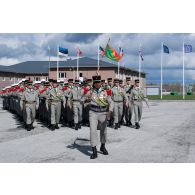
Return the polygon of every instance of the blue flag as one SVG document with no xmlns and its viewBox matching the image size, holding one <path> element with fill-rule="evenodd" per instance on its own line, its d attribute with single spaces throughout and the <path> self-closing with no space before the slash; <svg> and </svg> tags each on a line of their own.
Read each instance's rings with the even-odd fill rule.
<svg viewBox="0 0 195 195">
<path fill-rule="evenodd" d="M 66 48 L 59 47 L 59 55 L 63 55 L 68 56 L 68 49 Z"/>
<path fill-rule="evenodd" d="M 163 43 L 163 52 L 169 54 L 169 48 L 165 45 Z"/>
<path fill-rule="evenodd" d="M 184 44 L 184 52 L 187 53 L 191 53 L 192 51 L 192 45 L 188 45 Z"/>
</svg>

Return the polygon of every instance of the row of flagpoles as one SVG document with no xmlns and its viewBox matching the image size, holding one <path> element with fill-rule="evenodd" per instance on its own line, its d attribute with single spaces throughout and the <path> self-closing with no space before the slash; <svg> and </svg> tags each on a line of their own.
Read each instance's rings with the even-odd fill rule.
<svg viewBox="0 0 195 195">
<path fill-rule="evenodd" d="M 109 41 L 110 43 L 110 38 L 107 44 L 105 49 L 99 45 L 98 46 L 98 59 L 97 70 L 97 74 L 99 74 L 100 66 L 100 56 L 101 54 L 102 58 L 105 56 L 112 61 L 114 61 L 118 63 L 118 79 L 120 75 L 120 61 L 122 58 L 124 54 L 123 50 L 120 46 L 119 49 L 119 51 L 115 50 L 114 48 L 110 46 Z M 67 59 L 70 59 L 68 55 L 69 53 L 67 48 L 60 47 L 58 44 L 57 49 L 57 81 L 59 78 L 59 56 L 63 56 Z M 83 54 L 81 50 L 78 47 L 77 49 L 77 79 L 79 79 L 79 59 L 82 54 Z M 50 56 L 49 58 L 49 69 L 50 67 Z M 48 47 L 49 48 L 49 52 L 50 52 L 50 48 Z"/>
<path fill-rule="evenodd" d="M 192 45 L 186 44 L 185 44 L 183 40 L 182 53 L 183 53 L 182 57 L 183 55 L 183 87 L 182 94 L 184 100 L 185 98 L 185 53 L 191 53 L 192 51 Z M 161 100 L 163 97 L 163 53 L 169 54 L 170 53 L 169 50 L 168 46 L 166 45 L 162 42 L 161 45 L 161 85 L 160 89 L 161 93 L 160 92 L 161 96 Z"/>
<path fill-rule="evenodd" d="M 105 48 L 105 49 L 99 45 L 98 46 L 98 59 L 97 70 L 97 74 L 99 74 L 100 66 L 100 56 L 104 57 L 104 56 L 108 58 L 109 60 L 114 61 L 118 63 L 118 72 L 117 76 L 119 79 L 120 75 L 120 61 L 123 57 L 124 55 L 124 51 L 122 47 L 121 48 L 120 46 L 118 51 L 111 46 L 110 43 L 110 38 Z M 161 100 L 163 97 L 163 55 L 164 53 L 169 54 L 169 49 L 167 45 L 165 45 L 162 41 L 161 46 L 161 81 L 160 90 Z M 184 54 L 192 52 L 192 45 L 190 45 L 184 44 L 184 40 L 183 43 L 183 47 L 182 52 L 183 50 L 183 99 L 185 99 L 185 80 L 184 75 L 185 77 L 184 70 L 185 70 L 184 67 L 185 60 L 184 59 L 185 55 Z M 58 44 L 57 51 L 57 81 L 59 78 L 59 56 L 64 56 L 67 60 L 68 58 L 71 59 L 68 56 L 68 49 L 66 48 L 60 47 Z M 144 59 L 142 53 L 142 46 L 140 43 L 139 48 L 139 81 L 141 78 L 141 73 L 142 61 L 144 61 Z M 79 79 L 79 59 L 82 54 L 83 54 L 81 50 L 78 47 L 77 49 L 77 79 Z M 50 56 L 49 58 L 49 69 L 50 67 Z"/>
</svg>

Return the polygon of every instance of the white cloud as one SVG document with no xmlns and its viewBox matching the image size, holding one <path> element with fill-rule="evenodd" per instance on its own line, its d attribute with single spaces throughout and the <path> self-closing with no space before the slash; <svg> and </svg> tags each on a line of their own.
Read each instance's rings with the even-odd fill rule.
<svg viewBox="0 0 195 195">
<path fill-rule="evenodd" d="M 4 58 L 0 58 L 0 65 L 6 65 L 6 66 L 15 64 L 21 62 L 16 58 L 10 58 L 2 57 Z"/>
<path fill-rule="evenodd" d="M 97 47 L 99 43 L 103 47 L 105 47 L 109 38 L 111 39 L 111 44 L 116 50 L 119 46 L 123 47 L 125 55 L 120 64 L 134 69 L 138 69 L 138 55 L 139 45 L 141 42 L 143 52 L 144 60 L 142 63 L 142 68 L 148 72 L 148 79 L 155 79 L 155 75 L 158 74 L 160 69 L 160 62 L 161 42 L 163 42 L 170 48 L 170 55 L 164 54 L 163 63 L 163 68 L 182 68 L 182 48 L 183 34 L 162 34 L 158 33 L 154 34 L 125 34 L 109 33 L 96 35 L 74 34 L 41 34 L 0 34 L 0 65 L 8 65 L 29 60 L 48 60 L 49 53 L 48 52 L 48 45 L 51 49 L 51 59 L 56 60 L 57 45 L 68 48 L 70 56 L 76 56 L 76 47 L 80 47 L 86 57 L 87 56 L 97 58 Z M 195 68 L 195 56 L 194 52 L 189 54 L 185 54 L 185 68 Z M 169 78 L 180 79 L 181 74 L 181 70 L 172 69 L 171 73 L 167 72 L 167 79 Z M 185 34 L 185 42 L 192 45 L 195 51 L 195 34 Z M 194 79 L 194 73 L 187 74 L 187 78 Z M 159 69 L 158 71 L 148 69 L 146 68 L 155 68 Z"/>
</svg>

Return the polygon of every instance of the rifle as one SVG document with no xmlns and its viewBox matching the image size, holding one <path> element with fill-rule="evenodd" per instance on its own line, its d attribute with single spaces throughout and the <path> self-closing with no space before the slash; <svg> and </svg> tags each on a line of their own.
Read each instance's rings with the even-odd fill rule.
<svg viewBox="0 0 195 195">
<path fill-rule="evenodd" d="M 126 94 L 130 93 L 128 94 L 130 94 L 132 89 L 133 89 L 134 86 L 132 84 L 128 91 L 126 91 Z"/>
</svg>

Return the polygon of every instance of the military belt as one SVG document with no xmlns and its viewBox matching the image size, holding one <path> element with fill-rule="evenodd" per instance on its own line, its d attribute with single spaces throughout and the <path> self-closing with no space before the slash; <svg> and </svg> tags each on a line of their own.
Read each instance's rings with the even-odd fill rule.
<svg viewBox="0 0 195 195">
<path fill-rule="evenodd" d="M 142 101 L 139 99 L 132 99 L 135 101 Z"/>
<path fill-rule="evenodd" d="M 122 103 L 124 101 L 113 101 L 117 103 Z"/>
<path fill-rule="evenodd" d="M 59 100 L 51 100 L 52 103 L 58 103 L 62 101 Z"/>
<path fill-rule="evenodd" d="M 91 110 L 95 112 L 106 112 L 108 108 L 106 107 L 108 106 L 101 106 L 91 105 L 90 107 L 90 111 Z"/>
<path fill-rule="evenodd" d="M 26 104 L 33 104 L 37 101 L 25 101 Z"/>
</svg>

